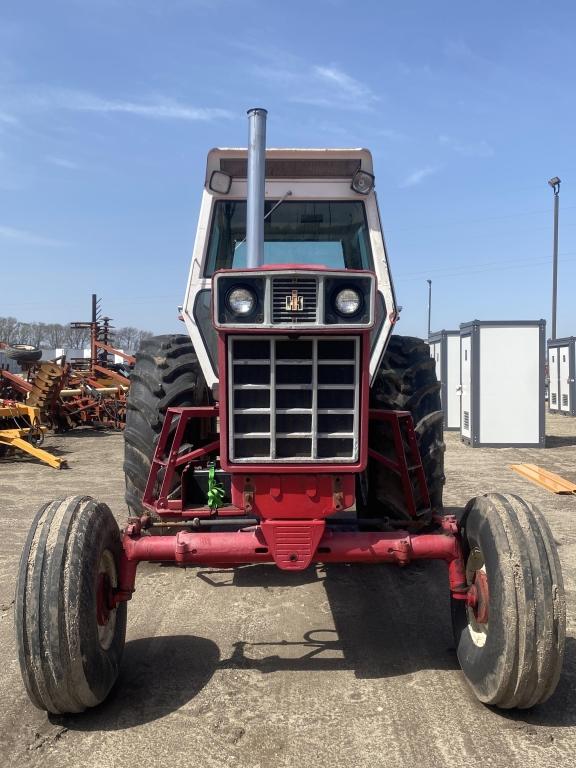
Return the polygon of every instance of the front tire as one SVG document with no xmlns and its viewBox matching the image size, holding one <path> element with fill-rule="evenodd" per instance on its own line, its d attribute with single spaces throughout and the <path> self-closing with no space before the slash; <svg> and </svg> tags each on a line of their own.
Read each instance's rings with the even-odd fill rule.
<svg viewBox="0 0 576 768">
<path fill-rule="evenodd" d="M 127 607 L 125 601 L 112 609 L 102 601 L 118 584 L 119 565 L 122 547 L 117 523 L 108 507 L 87 496 L 75 496 L 53 501 L 43 506 L 35 517 L 20 561 L 15 602 L 15 617 L 19 662 L 24 683 L 32 703 L 39 708 L 55 714 L 76 713 L 101 703 L 106 697 L 117 679 L 125 641 Z"/>
<path fill-rule="evenodd" d="M 528 708 L 547 700 L 556 688 L 562 667 L 565 635 L 565 600 L 561 570 L 557 550 L 548 525 L 537 508 L 517 496 L 492 493 L 473 499 L 467 505 L 461 523 L 461 530 L 468 585 L 474 587 L 481 599 L 475 607 L 470 607 L 465 601 L 452 599 L 452 616 L 457 655 L 467 680 L 480 701 L 503 708 Z"/>
</svg>

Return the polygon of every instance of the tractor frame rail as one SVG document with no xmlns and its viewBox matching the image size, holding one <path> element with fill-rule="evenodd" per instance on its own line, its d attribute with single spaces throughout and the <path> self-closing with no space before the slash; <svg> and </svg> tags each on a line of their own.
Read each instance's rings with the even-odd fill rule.
<svg viewBox="0 0 576 768">
<path fill-rule="evenodd" d="M 123 551 L 120 564 L 118 586 L 108 594 L 107 603 L 115 605 L 130 598 L 134 588 L 137 564 L 142 561 L 175 563 L 182 566 L 232 566 L 255 563 L 273 563 L 282 570 L 297 571 L 316 563 L 394 563 L 403 567 L 414 560 L 435 559 L 447 562 L 451 594 L 457 599 L 469 599 L 458 524 L 454 516 L 433 516 L 410 412 L 371 409 L 370 419 L 387 424 L 394 441 L 394 458 L 387 457 L 370 448 L 369 459 L 385 463 L 401 480 L 409 516 L 397 531 L 360 530 L 363 520 L 334 517 L 334 513 L 347 509 L 354 497 L 353 475 L 335 475 L 333 470 L 316 475 L 317 515 L 311 514 L 307 492 L 298 493 L 302 475 L 288 475 L 270 484 L 267 476 L 258 475 L 263 485 L 252 479 L 255 486 L 234 495 L 235 483 L 244 483 L 246 468 L 232 476 L 233 503 L 217 508 L 187 504 L 185 496 L 186 476 L 210 463 L 218 464 L 220 441 L 209 429 L 219 415 L 219 407 L 213 406 L 168 408 L 166 414 L 143 497 L 145 515 L 130 518 L 123 532 Z M 207 435 L 203 446 L 186 447 L 185 434 L 191 420 L 204 420 Z M 273 503 L 275 495 L 285 500 L 277 507 L 281 514 L 275 517 Z M 174 482 L 179 476 L 181 484 L 180 492 L 174 493 Z M 287 495 L 290 485 L 297 490 L 289 503 Z M 426 525 L 427 532 L 417 532 Z"/>
</svg>

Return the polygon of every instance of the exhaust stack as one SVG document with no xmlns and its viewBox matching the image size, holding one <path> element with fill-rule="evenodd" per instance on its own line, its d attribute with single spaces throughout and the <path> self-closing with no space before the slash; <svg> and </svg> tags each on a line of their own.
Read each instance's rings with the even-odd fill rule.
<svg viewBox="0 0 576 768">
<path fill-rule="evenodd" d="M 264 261 L 264 212 L 265 190 L 266 123 L 267 110 L 260 108 L 253 108 L 248 111 L 249 125 L 249 132 L 247 178 L 247 227 L 246 231 L 247 251 L 247 268 L 253 268 L 261 266 Z"/>
</svg>

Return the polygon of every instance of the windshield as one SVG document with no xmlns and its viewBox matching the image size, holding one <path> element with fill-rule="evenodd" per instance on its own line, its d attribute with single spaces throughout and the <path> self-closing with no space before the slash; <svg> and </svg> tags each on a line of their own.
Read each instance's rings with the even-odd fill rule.
<svg viewBox="0 0 576 768">
<path fill-rule="evenodd" d="M 269 200 L 265 202 L 264 245 L 264 264 L 300 264 L 323 265 L 330 268 L 373 269 L 373 264 L 364 205 L 362 201 L 283 201 L 273 210 L 278 201 Z M 219 200 L 214 206 L 205 276 L 211 276 L 217 269 L 246 267 L 246 202 Z"/>
</svg>

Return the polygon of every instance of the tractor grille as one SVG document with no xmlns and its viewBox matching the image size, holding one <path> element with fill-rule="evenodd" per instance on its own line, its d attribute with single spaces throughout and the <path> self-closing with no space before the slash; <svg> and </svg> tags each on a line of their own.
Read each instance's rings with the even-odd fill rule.
<svg viewBox="0 0 576 768">
<path fill-rule="evenodd" d="M 283 337 L 233 337 L 229 339 L 228 359 L 229 381 L 229 458 L 235 462 L 327 462 L 350 463 L 358 460 L 359 388 L 360 361 L 359 337 L 302 337 L 296 340 Z"/>
<path fill-rule="evenodd" d="M 277 277 L 272 280 L 272 318 L 274 323 L 305 323 L 309 324 L 317 322 L 317 281 L 315 277 Z"/>
</svg>

